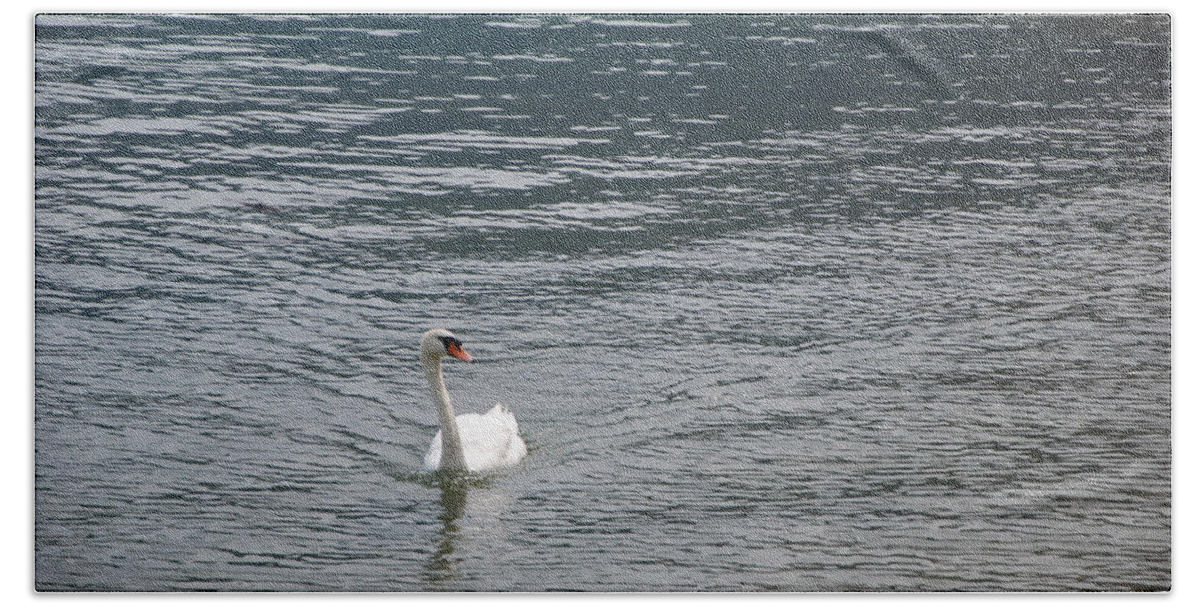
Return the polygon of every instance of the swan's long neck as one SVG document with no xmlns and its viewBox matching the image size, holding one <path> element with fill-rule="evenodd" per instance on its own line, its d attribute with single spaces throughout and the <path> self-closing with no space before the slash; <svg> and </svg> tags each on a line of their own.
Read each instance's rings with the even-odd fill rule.
<svg viewBox="0 0 1200 608">
<path fill-rule="evenodd" d="M 440 470 L 467 470 L 462 442 L 453 409 L 444 380 L 440 358 L 436 357 L 423 357 L 422 361 L 433 396 L 434 402 L 438 409 L 442 440 L 442 452 Z"/>
</svg>

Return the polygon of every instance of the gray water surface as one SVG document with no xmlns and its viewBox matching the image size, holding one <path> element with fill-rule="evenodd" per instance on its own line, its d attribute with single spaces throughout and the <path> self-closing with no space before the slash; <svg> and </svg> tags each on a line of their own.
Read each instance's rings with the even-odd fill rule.
<svg viewBox="0 0 1200 608">
<path fill-rule="evenodd" d="M 1171 585 L 1170 403 L 1170 19 L 1164 15 L 676 15 L 40 15 L 36 21 L 36 204 L 36 583 L 38 590 L 535 591 L 918 591 L 1167 590 Z M 454 480 L 422 473 L 421 458 L 438 424 L 415 353 L 421 331 L 442 325 L 456 330 L 477 361 L 448 363 L 447 381 L 460 413 L 508 404 L 531 450 L 521 467 L 494 476 Z"/>
</svg>

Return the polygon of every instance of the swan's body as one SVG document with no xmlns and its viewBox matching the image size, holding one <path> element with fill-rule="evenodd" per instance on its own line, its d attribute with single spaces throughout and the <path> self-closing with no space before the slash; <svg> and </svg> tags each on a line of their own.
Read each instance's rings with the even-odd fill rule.
<svg viewBox="0 0 1200 608">
<path fill-rule="evenodd" d="M 498 404 L 485 414 L 467 413 L 456 416 L 456 421 L 460 438 L 463 448 L 466 470 L 476 472 L 513 465 L 521 461 L 528 451 L 519 433 L 517 422 L 514 415 L 504 406 Z M 424 464 L 427 471 L 441 468 L 443 448 L 443 428 L 435 435 L 425 456 Z"/>
<path fill-rule="evenodd" d="M 444 329 L 435 329 L 424 333 L 421 344 L 421 359 L 439 414 L 440 430 L 434 437 L 424 459 L 425 469 L 461 472 L 482 472 L 515 465 L 523 459 L 528 451 L 520 434 L 515 416 L 506 408 L 498 404 L 485 414 L 468 413 L 456 416 L 444 382 L 441 360 L 447 355 L 467 361 L 473 360 L 454 334 Z"/>
</svg>

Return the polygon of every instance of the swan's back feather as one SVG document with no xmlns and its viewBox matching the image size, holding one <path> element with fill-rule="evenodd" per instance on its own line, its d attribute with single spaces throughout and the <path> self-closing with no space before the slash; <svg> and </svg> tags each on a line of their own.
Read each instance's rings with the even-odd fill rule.
<svg viewBox="0 0 1200 608">
<path fill-rule="evenodd" d="M 520 436 L 516 417 L 504 405 L 498 404 L 485 414 L 469 413 L 458 415 L 456 419 L 463 446 L 466 466 L 470 472 L 480 472 L 515 465 L 527 455 L 526 445 Z M 433 439 L 424 459 L 424 465 L 427 470 L 436 470 L 440 467 L 442 451 L 442 433 L 439 429 Z"/>
</svg>

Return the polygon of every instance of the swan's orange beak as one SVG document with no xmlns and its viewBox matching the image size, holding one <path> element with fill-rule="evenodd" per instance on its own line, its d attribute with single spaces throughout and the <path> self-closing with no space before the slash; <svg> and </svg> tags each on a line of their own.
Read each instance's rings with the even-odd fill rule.
<svg viewBox="0 0 1200 608">
<path fill-rule="evenodd" d="M 451 342 L 447 347 L 448 354 L 463 361 L 469 362 L 473 360 L 470 354 L 465 351 L 460 345 Z"/>
</svg>

